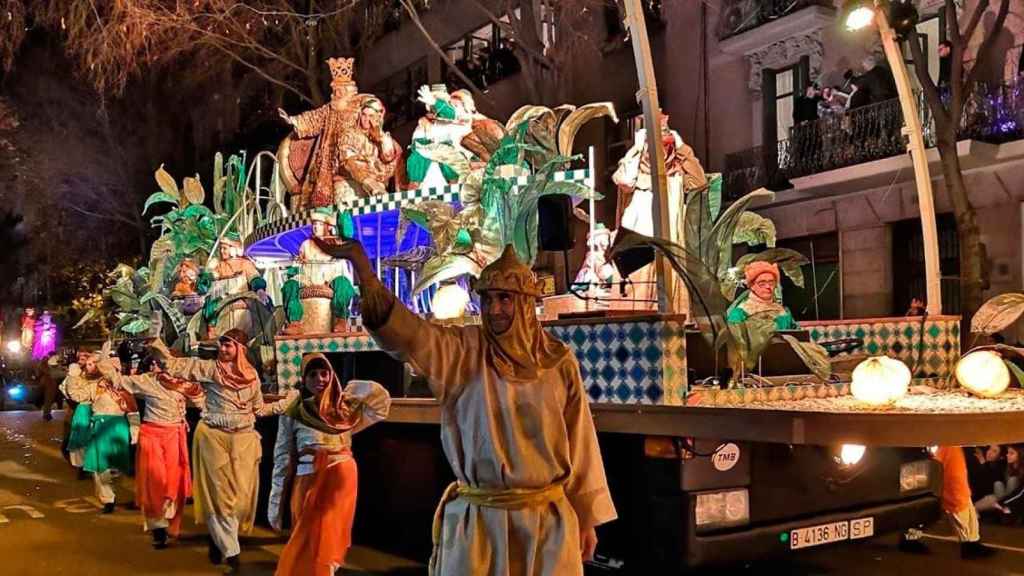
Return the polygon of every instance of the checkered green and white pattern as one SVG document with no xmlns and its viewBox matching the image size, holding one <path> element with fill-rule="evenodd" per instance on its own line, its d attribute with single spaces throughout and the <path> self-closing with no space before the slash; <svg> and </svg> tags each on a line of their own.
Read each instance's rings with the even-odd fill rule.
<svg viewBox="0 0 1024 576">
<path fill-rule="evenodd" d="M 302 357 L 307 354 L 314 353 L 367 352 L 380 351 L 375 342 L 369 335 L 325 335 L 321 336 L 291 338 L 279 337 L 275 343 L 277 360 L 278 380 L 278 385 L 283 388 L 289 388 L 298 386 L 301 380 L 301 367 Z"/>
<path fill-rule="evenodd" d="M 958 317 L 939 317 L 926 320 L 923 329 L 919 318 L 873 320 L 867 319 L 862 323 L 805 323 L 804 327 L 809 330 L 811 339 L 818 342 L 849 338 L 862 338 L 865 346 L 858 352 L 873 355 L 885 355 L 901 360 L 912 368 L 917 367 L 916 378 L 942 379 L 951 375 L 960 356 L 960 323 Z"/>
<path fill-rule="evenodd" d="M 429 200 L 438 200 L 451 203 L 459 200 L 462 184 L 454 184 L 438 188 L 423 188 L 370 197 L 361 198 L 348 207 L 354 216 L 370 214 L 395 210 Z"/>
</svg>

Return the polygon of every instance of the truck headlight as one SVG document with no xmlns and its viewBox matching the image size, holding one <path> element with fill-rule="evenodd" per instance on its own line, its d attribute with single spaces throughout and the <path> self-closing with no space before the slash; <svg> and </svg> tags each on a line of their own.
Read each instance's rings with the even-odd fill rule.
<svg viewBox="0 0 1024 576">
<path fill-rule="evenodd" d="M 697 527 L 706 529 L 736 526 L 749 523 L 749 494 L 747 489 L 732 490 L 699 494 L 696 496 L 695 517 Z"/>
<path fill-rule="evenodd" d="M 908 463 L 902 464 L 900 470 L 900 488 L 901 492 L 907 492 L 924 489 L 930 487 L 930 462 L 926 460 L 921 460 Z"/>
</svg>

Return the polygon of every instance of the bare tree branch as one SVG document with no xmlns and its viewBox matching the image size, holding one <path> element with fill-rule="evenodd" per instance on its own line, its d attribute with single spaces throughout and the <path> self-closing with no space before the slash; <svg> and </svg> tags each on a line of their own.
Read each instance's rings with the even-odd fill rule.
<svg viewBox="0 0 1024 576">
<path fill-rule="evenodd" d="M 445 63 L 470 89 L 478 100 L 482 100 L 492 107 L 495 103 L 471 80 L 460 70 L 425 28 L 421 20 L 415 7 L 410 0 L 400 0 L 401 4 L 406 11 L 412 21 L 430 47 L 438 54 Z"/>
<path fill-rule="evenodd" d="M 962 43 L 966 45 L 970 42 L 980 22 L 983 15 L 987 10 L 991 0 L 979 0 L 968 24 L 962 35 Z M 954 16 L 953 21 L 957 20 Z M 947 14 L 947 18 L 949 18 L 949 14 Z M 957 13 L 953 12 L 954 15 Z"/>
<path fill-rule="evenodd" d="M 942 121 L 948 121 L 948 113 L 942 103 L 942 98 L 936 85 L 929 72 L 926 58 L 921 47 L 920 36 L 916 29 L 912 29 L 909 34 L 908 40 L 914 64 L 914 70 L 919 82 L 922 86 L 927 100 L 934 115 L 943 114 Z"/>
</svg>

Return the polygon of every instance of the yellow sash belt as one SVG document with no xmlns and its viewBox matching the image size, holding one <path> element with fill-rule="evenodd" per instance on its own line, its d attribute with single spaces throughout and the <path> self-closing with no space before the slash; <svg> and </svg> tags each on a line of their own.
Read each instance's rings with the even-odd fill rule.
<svg viewBox="0 0 1024 576">
<path fill-rule="evenodd" d="M 533 489 L 511 488 L 506 489 L 473 487 L 453 481 L 446 489 L 442 496 L 434 515 L 432 529 L 433 550 L 429 564 L 429 575 L 433 576 L 437 573 L 442 536 L 444 510 L 447 504 L 459 498 L 478 506 L 508 510 L 516 510 L 540 507 L 559 500 L 565 497 L 564 482 L 559 482 L 545 487 Z"/>
</svg>

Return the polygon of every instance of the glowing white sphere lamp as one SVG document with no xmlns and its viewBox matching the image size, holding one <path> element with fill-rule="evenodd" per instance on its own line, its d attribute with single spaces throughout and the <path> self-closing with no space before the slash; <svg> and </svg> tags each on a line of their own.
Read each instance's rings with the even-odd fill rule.
<svg viewBox="0 0 1024 576">
<path fill-rule="evenodd" d="M 432 310 L 434 318 L 440 320 L 450 320 L 460 318 L 464 315 L 470 300 L 469 294 L 459 284 L 449 284 L 441 287 L 435 294 L 432 300 Z"/>
<path fill-rule="evenodd" d="M 997 396 L 1006 390 L 1010 383 L 1010 376 L 1009 371 L 1002 358 L 995 352 L 988 350 L 969 352 L 958 362 L 955 372 L 956 378 L 960 385 L 976 395 L 983 397 L 992 397 Z"/>
<path fill-rule="evenodd" d="M 873 406 L 882 406 L 892 404 L 907 394 L 912 377 L 910 370 L 903 362 L 884 356 L 876 356 L 863 361 L 854 370 L 852 376 L 851 393 L 857 400 Z"/>
</svg>

